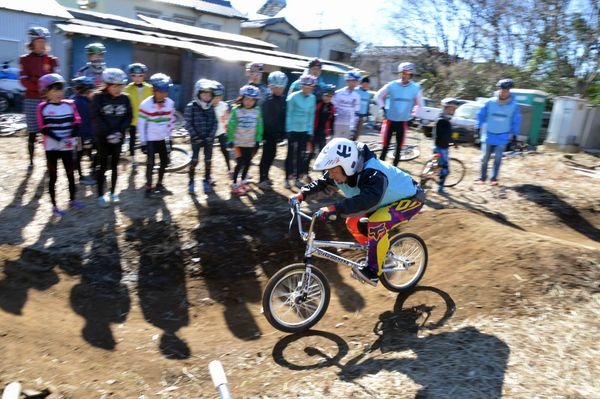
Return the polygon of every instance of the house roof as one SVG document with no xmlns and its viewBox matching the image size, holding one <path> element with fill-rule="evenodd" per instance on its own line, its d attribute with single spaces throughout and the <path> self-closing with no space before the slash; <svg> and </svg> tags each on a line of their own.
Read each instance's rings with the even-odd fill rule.
<svg viewBox="0 0 600 399">
<path fill-rule="evenodd" d="M 322 29 L 324 30 L 319 30 L 305 31 L 301 32 L 303 39 L 317 39 L 337 34 L 341 34 L 345 36 L 354 43 L 358 43 L 353 39 L 341 29 Z"/>
<path fill-rule="evenodd" d="M 254 20 L 249 20 L 242 23 L 241 26 L 243 28 L 259 28 L 264 27 L 282 22 L 290 24 L 286 21 L 286 19 L 282 17 L 278 17 L 280 18 L 270 18 Z"/>
<path fill-rule="evenodd" d="M 229 1 L 222 1 L 184 0 L 152 0 L 156 2 L 171 4 L 195 9 L 200 12 L 212 14 L 245 20 L 247 19 L 241 12 L 232 7 Z"/>
<path fill-rule="evenodd" d="M 271 43 L 256 39 L 247 36 L 218 31 L 192 26 L 177 23 L 142 15 L 138 15 L 140 19 L 161 30 L 168 31 L 191 36 L 241 43 L 268 48 L 276 48 L 277 46 Z"/>
<path fill-rule="evenodd" d="M 0 8 L 40 15 L 69 19 L 73 17 L 66 9 L 54 0 L 46 0 L 41 8 L 39 0 L 0 0 Z"/>
</svg>

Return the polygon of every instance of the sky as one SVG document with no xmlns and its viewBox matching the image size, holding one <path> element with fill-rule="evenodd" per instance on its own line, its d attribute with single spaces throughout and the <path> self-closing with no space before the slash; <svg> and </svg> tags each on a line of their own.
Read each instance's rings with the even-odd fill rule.
<svg viewBox="0 0 600 399">
<path fill-rule="evenodd" d="M 321 29 L 341 29 L 355 40 L 359 42 L 369 42 L 375 45 L 398 45 L 398 41 L 384 28 L 387 22 L 381 15 L 389 15 L 389 0 L 374 0 L 355 2 L 348 0 L 287 0 L 287 6 L 275 17 L 283 17 L 298 29 L 302 31 Z M 265 0 L 229 0 L 234 8 L 243 13 L 250 19 L 263 19 L 269 17 L 255 13 L 264 4 Z M 399 2 L 394 2 L 396 8 Z"/>
</svg>

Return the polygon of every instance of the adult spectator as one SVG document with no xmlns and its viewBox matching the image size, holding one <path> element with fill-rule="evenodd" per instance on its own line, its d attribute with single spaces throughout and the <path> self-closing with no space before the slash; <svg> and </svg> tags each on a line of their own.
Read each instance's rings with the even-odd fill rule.
<svg viewBox="0 0 600 399">
<path fill-rule="evenodd" d="M 497 185 L 499 172 L 503 153 L 508 143 L 512 137 L 518 135 L 520 131 L 521 115 L 519 106 L 516 101 L 515 97 L 510 91 L 514 84 L 512 79 L 503 79 L 498 81 L 497 86 L 499 90 L 496 97 L 487 101 L 484 107 L 479 110 L 477 118 L 476 128 L 480 129 L 486 123 L 486 128 L 481 141 L 482 160 L 481 161 L 481 172 L 477 182 L 481 184 L 486 182 L 487 178 L 487 166 L 492 152 L 494 152 L 494 160 L 490 182 L 491 185 Z"/>
<path fill-rule="evenodd" d="M 317 102 L 321 101 L 323 93 L 327 85 L 324 82 L 321 76 L 322 70 L 322 63 L 320 59 L 314 58 L 309 61 L 307 67 L 302 76 L 292 83 L 288 91 L 288 96 L 293 93 L 301 89 L 301 85 L 300 81 L 303 75 L 310 75 L 316 77 L 317 81 L 313 89 L 313 93 L 317 100 Z"/>
<path fill-rule="evenodd" d="M 32 170 L 33 166 L 34 148 L 37 135 L 40 131 L 37 119 L 37 109 L 39 104 L 43 101 L 39 91 L 38 81 L 40 77 L 45 75 L 59 72 L 59 64 L 57 58 L 49 54 L 49 48 L 46 41 L 51 37 L 48 29 L 41 27 L 31 27 L 28 31 L 29 42 L 27 48 L 31 51 L 27 54 L 21 56 L 19 60 L 20 68 L 20 82 L 25 87 L 24 110 L 26 117 L 28 136 L 28 144 L 29 160 L 28 171 Z"/>
<path fill-rule="evenodd" d="M 383 86 L 375 95 L 376 102 L 378 106 L 384 109 L 384 115 L 389 122 L 387 132 L 385 132 L 384 145 L 380 157 L 381 160 L 385 160 L 392 135 L 395 134 L 396 140 L 396 147 L 393 164 L 396 167 L 400 159 L 400 152 L 404 142 L 405 134 L 408 127 L 408 122 L 411 118 L 413 108 L 417 106 L 416 111 L 423 106 L 422 92 L 420 86 L 411 79 L 415 71 L 414 64 L 407 62 L 399 63 L 398 70 L 400 78 L 390 82 Z M 387 97 L 389 101 L 389 109 L 385 110 L 385 103 Z"/>
</svg>

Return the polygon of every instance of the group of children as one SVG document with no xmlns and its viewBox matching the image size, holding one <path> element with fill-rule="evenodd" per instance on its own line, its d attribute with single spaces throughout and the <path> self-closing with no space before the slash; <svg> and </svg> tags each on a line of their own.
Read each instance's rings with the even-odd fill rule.
<svg viewBox="0 0 600 399">
<path fill-rule="evenodd" d="M 26 109 L 31 135 L 29 142 L 31 163 L 29 169 L 33 167 L 33 144 L 38 130 L 42 133 L 50 180 L 50 194 L 55 216 L 61 216 L 65 213 L 57 206 L 55 195 L 58 160 L 63 163 L 69 183 L 70 208 L 84 207 L 76 200 L 75 171 L 79 174 L 80 184 L 97 184 L 97 203 L 101 208 L 120 201 L 116 188 L 118 174 L 117 166 L 125 139 L 129 138 L 129 153 L 134 171 L 137 166 L 135 155 L 136 139 L 140 141 L 142 152 L 147 154 L 145 196 L 149 198 L 166 191 L 163 182 L 171 148 L 171 133 L 175 120 L 175 105 L 168 95 L 172 82 L 169 76 L 158 72 L 145 81 L 148 68 L 140 63 L 130 64 L 126 73 L 118 68 L 107 68 L 104 59 L 106 48 L 102 43 L 91 43 L 85 47 L 88 62 L 78 72 L 71 86 L 76 91 L 72 99 L 65 99 L 66 81 L 58 72 L 58 61 L 47 53 L 46 41 L 50 33 L 44 28 L 30 28 L 30 54 L 21 57 L 22 76 L 21 80 L 31 94 Z M 321 79 L 321 60 L 315 59 L 309 62 L 307 71 L 284 93 L 289 81 L 283 71 L 269 73 L 267 85 L 261 83 L 264 65 L 254 62 L 246 66 L 248 83 L 240 88 L 239 96 L 230 107 L 223 99 L 224 89 L 222 83 L 202 78 L 195 83 L 192 101 L 185 106 L 185 126 L 190 135 L 192 160 L 189 171 L 188 193 L 195 194 L 195 171 L 202 148 L 204 157 L 204 177 L 202 186 L 204 193 L 211 193 L 215 184 L 211 176 L 212 150 L 217 139 L 231 179 L 231 193 L 243 196 L 249 189 L 249 167 L 261 143 L 263 148 L 259 169 L 259 187 L 266 189 L 273 185 L 268 174 L 276 155 L 277 144 L 287 138 L 288 151 L 285 163 L 285 187 L 290 189 L 292 180 L 299 187 L 308 179 L 309 164 L 315 151 L 320 151 L 335 132 L 342 137 L 355 137 L 361 99 L 354 90 L 361 75 L 354 71 L 346 74 L 347 87 L 336 91 L 335 86 L 324 84 Z M 105 196 L 105 173 L 111 169 L 110 195 Z M 87 156 L 91 162 L 91 171 L 87 176 L 82 169 L 82 159 Z M 157 181 L 153 186 L 153 178 L 156 153 L 160 159 Z M 40 59 L 44 68 L 36 68 Z M 235 161 L 233 169 L 230 160 L 231 155 Z"/>
</svg>

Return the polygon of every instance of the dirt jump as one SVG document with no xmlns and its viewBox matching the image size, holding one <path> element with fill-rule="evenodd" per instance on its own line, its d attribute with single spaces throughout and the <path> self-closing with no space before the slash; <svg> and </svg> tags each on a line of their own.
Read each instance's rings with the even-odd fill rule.
<svg viewBox="0 0 600 399">
<path fill-rule="evenodd" d="M 429 258 L 426 274 L 415 291 L 397 294 L 353 280 L 347 268 L 325 260 L 316 260 L 331 285 L 331 302 L 325 316 L 307 333 L 289 334 L 273 329 L 261 312 L 262 292 L 270 276 L 287 264 L 302 262 L 304 245 L 295 230 L 287 230 L 290 216 L 287 200 L 296 190 L 283 188 L 285 147 L 280 146 L 270 175 L 275 185 L 265 190 L 252 183 L 247 196 L 231 196 L 227 170 L 220 152 L 213 153 L 214 194 L 187 194 L 187 173 L 169 173 L 164 180 L 169 193 L 158 198 L 144 199 L 144 170 L 134 173 L 128 160 L 121 161 L 118 186 L 121 202 L 104 209 L 96 206 L 95 186 L 78 185 L 78 196 L 87 206 L 58 219 L 52 216 L 43 153 L 38 146 L 33 172 L 27 173 L 25 136 L 0 137 L 0 331 L 0 393 L 10 382 L 21 382 L 21 398 L 217 398 L 207 367 L 213 359 L 222 362 L 233 398 L 600 398 L 600 167 L 600 157 L 585 152 L 569 154 L 538 149 L 538 153 L 504 159 L 498 186 L 474 184 L 479 170 L 480 149 L 466 145 L 450 151 L 468 168 L 465 178 L 443 196 L 429 189 L 425 208 L 401 230 L 418 234 L 427 242 Z M 413 129 L 409 134 L 418 141 L 422 156 L 399 165 L 417 177 L 431 151 L 432 142 Z M 316 226 L 322 239 L 351 240 L 342 220 Z M 68 200 L 66 176 L 59 167 L 58 202 L 63 207 Z M 327 202 L 307 202 L 302 209 L 309 214 Z M 249 174 L 258 175 L 259 150 Z"/>
</svg>

